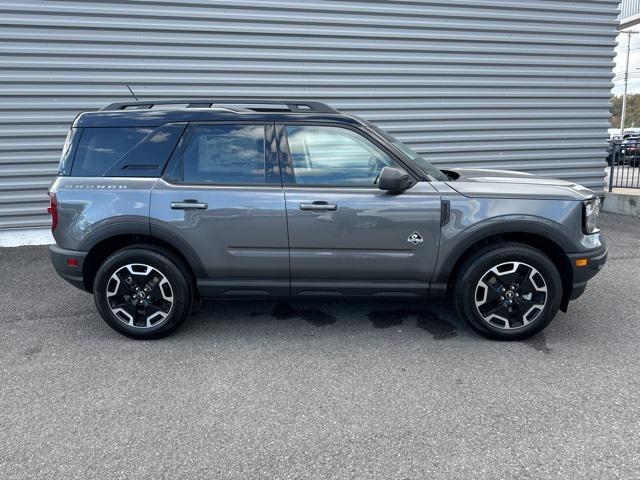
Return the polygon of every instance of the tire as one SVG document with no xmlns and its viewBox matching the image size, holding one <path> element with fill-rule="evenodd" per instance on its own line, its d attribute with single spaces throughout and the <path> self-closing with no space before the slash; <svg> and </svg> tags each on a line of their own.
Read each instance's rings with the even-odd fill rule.
<svg viewBox="0 0 640 480">
<path fill-rule="evenodd" d="M 498 340 L 520 340 L 535 335 L 546 327 L 555 316 L 560 306 L 562 295 L 562 283 L 560 275 L 554 263 L 542 252 L 525 244 L 510 242 L 504 242 L 483 247 L 464 262 L 457 279 L 454 291 L 454 303 L 459 314 L 471 328 L 485 337 Z"/>
<path fill-rule="evenodd" d="M 194 286 L 186 266 L 165 249 L 154 245 L 140 245 L 119 250 L 108 257 L 97 271 L 94 281 L 94 299 L 100 315 L 111 328 L 124 335 L 136 339 L 155 339 L 167 336 L 179 327 L 189 314 L 194 300 Z"/>
</svg>

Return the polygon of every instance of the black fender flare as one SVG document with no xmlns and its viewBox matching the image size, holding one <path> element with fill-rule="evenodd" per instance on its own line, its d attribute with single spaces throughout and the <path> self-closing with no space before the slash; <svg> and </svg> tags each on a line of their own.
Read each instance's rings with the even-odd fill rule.
<svg viewBox="0 0 640 480">
<path fill-rule="evenodd" d="M 149 220 L 145 217 L 129 216 L 123 216 L 121 217 L 116 217 L 105 220 L 92 225 L 88 234 L 84 236 L 78 245 L 78 250 L 85 251 L 89 251 L 98 244 L 113 237 L 125 235 L 134 235 L 136 234 L 150 236 Z"/>
<path fill-rule="evenodd" d="M 542 237 L 558 246 L 564 254 L 578 249 L 571 239 L 569 234 L 561 224 L 541 217 L 517 215 L 492 218 L 473 225 L 455 234 L 462 239 L 444 256 L 438 260 L 434 273 L 432 283 L 446 288 L 451 274 L 455 265 L 470 247 L 483 240 L 497 235 L 518 234 L 530 234 Z M 442 234 L 441 238 L 446 237 Z"/>
<path fill-rule="evenodd" d="M 202 278 L 207 276 L 203 263 L 196 251 L 185 241 L 180 237 L 161 225 L 153 224 L 153 231 L 148 217 L 122 217 L 124 218 L 111 219 L 108 223 L 104 223 L 95 227 L 80 243 L 78 249 L 82 251 L 88 251 L 100 243 L 114 237 L 126 235 L 143 235 L 152 238 L 156 238 L 165 242 L 179 252 L 184 258 L 192 270 L 196 278 Z"/>
<path fill-rule="evenodd" d="M 169 244 L 179 251 L 186 260 L 191 268 L 196 278 L 207 278 L 208 276 L 202 260 L 194 248 L 190 244 L 167 228 L 156 222 L 152 222 L 151 227 L 151 236 L 161 240 Z"/>
</svg>

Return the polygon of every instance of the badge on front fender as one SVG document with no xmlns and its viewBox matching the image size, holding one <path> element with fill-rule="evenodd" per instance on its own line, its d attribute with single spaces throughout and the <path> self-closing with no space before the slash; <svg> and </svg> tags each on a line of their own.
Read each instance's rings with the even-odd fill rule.
<svg viewBox="0 0 640 480">
<path fill-rule="evenodd" d="M 415 246 L 416 245 L 423 242 L 423 237 L 417 232 L 413 232 L 407 239 L 407 241 Z"/>
</svg>

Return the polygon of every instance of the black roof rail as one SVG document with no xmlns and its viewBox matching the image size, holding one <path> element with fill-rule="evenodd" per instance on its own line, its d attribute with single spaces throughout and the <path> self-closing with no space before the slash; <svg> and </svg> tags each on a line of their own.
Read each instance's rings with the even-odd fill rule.
<svg viewBox="0 0 640 480">
<path fill-rule="evenodd" d="M 287 108 L 291 113 L 327 113 L 336 114 L 340 112 L 323 103 L 315 101 L 299 100 L 292 100 L 242 99 L 222 98 L 224 99 L 184 99 L 153 101 L 144 101 L 118 102 L 110 104 L 100 109 L 102 111 L 108 111 L 134 109 L 150 109 L 157 105 L 185 105 L 189 108 L 209 108 L 217 106 L 232 105 L 242 106 L 246 109 L 263 112 L 276 111 L 282 111 L 282 108 L 267 108 L 278 106 Z M 257 108 L 250 108 L 253 104 Z"/>
</svg>

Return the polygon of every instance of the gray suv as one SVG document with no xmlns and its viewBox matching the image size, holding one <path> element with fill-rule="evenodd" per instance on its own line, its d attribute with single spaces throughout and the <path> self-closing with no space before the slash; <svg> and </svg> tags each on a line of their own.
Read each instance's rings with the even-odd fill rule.
<svg viewBox="0 0 640 480">
<path fill-rule="evenodd" d="M 157 338 L 169 334 L 185 320 L 196 300 L 232 297 L 396 297 L 434 299 L 450 295 L 461 317 L 477 332 L 493 339 L 522 339 L 538 332 L 585 290 L 586 283 L 606 262 L 606 246 L 596 226 L 600 199 L 588 189 L 569 182 L 509 171 L 454 168 L 440 170 L 395 138 L 366 121 L 317 102 L 298 101 L 229 99 L 120 103 L 80 115 L 74 120 L 63 149 L 58 176 L 50 186 L 50 211 L 56 245 L 51 247 L 51 258 L 58 273 L 70 283 L 93 294 L 99 313 L 112 328 L 135 339 Z"/>
</svg>

